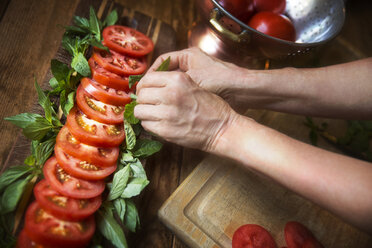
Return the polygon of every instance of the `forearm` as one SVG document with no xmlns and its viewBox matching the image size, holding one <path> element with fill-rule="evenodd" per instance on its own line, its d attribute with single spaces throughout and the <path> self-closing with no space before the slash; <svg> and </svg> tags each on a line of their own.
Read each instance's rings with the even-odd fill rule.
<svg viewBox="0 0 372 248">
<path fill-rule="evenodd" d="M 233 159 L 250 169 L 264 174 L 292 190 L 337 214 L 346 220 L 364 230 L 372 230 L 372 199 L 371 195 L 372 187 L 372 166 L 368 163 L 333 153 L 302 143 L 271 129 L 261 125 L 250 119 L 239 115 L 220 134 L 216 140 L 210 152 Z"/>
<path fill-rule="evenodd" d="M 320 68 L 308 69 L 303 69 L 287 68 L 275 70 L 269 70 L 265 71 L 261 70 L 256 71 L 252 70 L 240 69 L 236 70 L 236 76 L 227 89 L 223 93 L 225 98 L 233 98 L 237 105 L 242 105 L 247 107 L 267 109 L 298 114 L 313 116 L 319 116 L 341 118 L 370 119 L 372 115 L 372 58 L 339 65 Z"/>
</svg>

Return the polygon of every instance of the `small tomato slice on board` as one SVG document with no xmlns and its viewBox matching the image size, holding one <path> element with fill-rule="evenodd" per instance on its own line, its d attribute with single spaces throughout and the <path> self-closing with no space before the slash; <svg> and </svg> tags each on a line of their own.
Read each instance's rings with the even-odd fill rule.
<svg viewBox="0 0 372 248">
<path fill-rule="evenodd" d="M 103 167 L 99 165 L 89 163 L 86 161 L 78 159 L 65 153 L 61 147 L 57 144 L 54 149 L 56 160 L 57 158 L 58 163 L 62 168 L 66 172 L 70 175 L 79 178 L 86 180 L 99 180 L 103 179 L 111 174 L 115 171 L 117 167 L 116 163 L 113 164 L 107 167 Z"/>
<path fill-rule="evenodd" d="M 46 246 L 40 245 L 31 240 L 28 236 L 25 230 L 23 229 L 19 234 L 17 239 L 16 248 L 52 248 Z"/>
<path fill-rule="evenodd" d="M 55 247 L 86 247 L 89 243 L 95 231 L 95 223 L 93 215 L 82 221 L 76 222 L 72 222 L 61 220 L 49 214 L 39 206 L 39 204 L 35 201 L 28 207 L 25 218 L 25 229 L 26 233 L 31 239 L 40 244 Z"/>
<path fill-rule="evenodd" d="M 77 199 L 64 196 L 59 193 L 53 189 L 45 179 L 36 184 L 34 189 L 34 193 L 36 200 L 42 209 L 43 209 L 50 214 L 57 217 L 62 220 L 75 221 L 81 220 L 86 218 L 93 214 L 97 211 L 100 206 L 102 201 L 100 196 L 88 199 Z"/>
<path fill-rule="evenodd" d="M 109 71 L 121 75 L 133 75 L 142 74 L 147 68 L 147 63 L 144 57 L 138 58 L 131 57 L 127 55 L 121 54 L 111 50 L 109 52 L 95 48 L 92 57 L 100 66 Z"/>
<path fill-rule="evenodd" d="M 284 232 L 285 236 L 286 243 L 288 247 L 289 248 L 301 248 L 306 247 L 311 248 L 309 247 L 318 248 L 323 248 L 323 246 L 315 237 L 310 230 L 300 223 L 295 221 L 289 221 L 285 226 Z"/>
<path fill-rule="evenodd" d="M 123 125 L 116 125 L 104 124 L 90 119 L 81 111 L 77 107 L 72 108 L 67 116 L 67 121 L 66 125 L 75 138 L 81 142 L 90 145 L 100 147 L 115 147 L 120 145 L 125 139 L 125 135 Z"/>
<path fill-rule="evenodd" d="M 91 57 L 88 61 L 91 71 L 93 80 L 94 80 L 108 87 L 113 88 L 118 90 L 129 91 L 129 77 L 127 76 L 121 76 L 117 74 L 111 72 L 105 69 L 101 66 L 92 58 Z"/>
<path fill-rule="evenodd" d="M 123 123 L 123 118 L 124 106 L 116 106 L 104 103 L 98 100 L 90 94 L 83 89 L 82 85 L 79 85 L 76 94 L 76 102 L 79 108 L 90 118 L 99 122 L 107 124 L 118 124 Z"/>
<path fill-rule="evenodd" d="M 58 135 L 56 140 L 56 144 L 62 147 L 63 151 L 69 155 L 88 162 L 94 164 L 98 164 L 102 166 L 111 166 L 116 163 L 119 155 L 119 147 L 101 148 L 94 146 L 90 146 L 80 142 L 72 135 L 66 126 L 63 126 Z"/>
<path fill-rule="evenodd" d="M 117 52 L 127 54 L 134 57 L 140 57 L 146 55 L 152 51 L 153 51 L 154 47 L 152 40 L 142 33 L 134 29 L 128 27 L 116 25 L 112 25 L 105 28 L 102 33 L 104 40 L 104 45 L 113 50 Z"/>
<path fill-rule="evenodd" d="M 124 106 L 129 103 L 131 102 L 131 100 L 130 95 L 129 95 L 124 91 L 118 90 L 111 88 L 108 87 L 93 80 L 89 78 L 83 78 L 81 81 L 81 86 L 82 86 L 84 90 L 97 99 L 102 102 L 105 103 L 117 106 Z"/>
<path fill-rule="evenodd" d="M 104 190 L 106 184 L 102 181 L 90 181 L 77 178 L 70 175 L 66 173 L 58 163 L 56 158 L 54 156 L 47 160 L 47 161 L 44 165 L 43 171 L 45 178 L 51 187 L 55 190 L 61 194 L 72 198 L 83 199 L 93 198 L 99 196 Z"/>
<path fill-rule="evenodd" d="M 273 238 L 269 232 L 261 226 L 253 224 L 248 224 L 240 227 L 234 232 L 232 240 L 232 248 L 243 248 L 247 247 L 254 248 L 277 248 L 277 246 Z"/>
</svg>

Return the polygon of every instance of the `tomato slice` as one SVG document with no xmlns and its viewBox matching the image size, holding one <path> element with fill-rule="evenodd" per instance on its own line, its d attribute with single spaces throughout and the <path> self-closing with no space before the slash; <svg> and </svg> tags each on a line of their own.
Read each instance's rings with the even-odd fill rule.
<svg viewBox="0 0 372 248">
<path fill-rule="evenodd" d="M 121 54 L 116 52 L 112 50 L 109 52 L 95 48 L 92 57 L 100 66 L 109 71 L 121 75 L 134 75 L 141 74 L 145 71 L 147 67 L 147 63 L 144 57 L 140 58 L 136 58 Z"/>
<path fill-rule="evenodd" d="M 56 158 L 53 155 L 44 165 L 43 171 L 45 178 L 48 182 L 51 187 L 62 195 L 67 196 L 72 198 L 83 199 L 87 199 L 96 197 L 100 195 L 104 190 L 106 184 L 102 181 L 90 181 L 76 178 L 66 173 L 61 167 L 58 163 Z"/>
<path fill-rule="evenodd" d="M 56 247 L 86 247 L 93 235 L 95 230 L 95 223 L 93 215 L 83 221 L 75 222 L 71 222 L 57 219 L 57 218 L 49 214 L 39 206 L 39 204 L 35 201 L 28 207 L 25 218 L 25 229 L 26 233 L 31 239 L 40 244 Z"/>
<path fill-rule="evenodd" d="M 25 230 L 23 228 L 22 230 L 19 234 L 17 239 L 16 248 L 49 248 L 46 246 L 40 245 L 31 240 L 28 236 Z"/>
<path fill-rule="evenodd" d="M 94 80 L 104 85 L 118 90 L 129 91 L 129 77 L 127 76 L 121 76 L 117 74 L 111 72 L 105 69 L 101 66 L 91 57 L 88 61 L 90 67 L 93 80 Z M 133 85 L 131 89 L 134 89 Z"/>
<path fill-rule="evenodd" d="M 100 147 L 114 147 L 118 146 L 122 143 L 125 138 L 125 135 L 123 125 L 116 125 L 104 124 L 90 119 L 82 112 L 78 108 L 74 107 L 70 111 L 67 117 L 67 122 L 66 124 L 69 130 L 74 137 L 81 142 L 90 145 Z"/>
<path fill-rule="evenodd" d="M 288 248 L 302 248 L 304 247 L 323 248 L 323 246 L 314 236 L 310 230 L 300 223 L 295 221 L 289 221 L 285 226 L 284 233 L 285 231 L 285 238 Z"/>
<path fill-rule="evenodd" d="M 84 89 L 84 90 L 97 99 L 102 102 L 105 103 L 117 106 L 123 106 L 131 102 L 131 99 L 129 95 L 124 91 L 118 90 L 111 88 L 108 87 L 93 80 L 89 78 L 83 78 L 81 81 L 81 85 Z"/>
<path fill-rule="evenodd" d="M 90 94 L 84 90 L 80 84 L 76 94 L 76 102 L 79 108 L 90 118 L 99 122 L 109 124 L 118 124 L 123 123 L 123 118 L 124 106 L 116 106 L 104 103 L 98 100 Z"/>
<path fill-rule="evenodd" d="M 65 171 L 70 175 L 79 178 L 87 180 L 99 180 L 103 179 L 111 174 L 115 171 L 117 167 L 116 163 L 113 164 L 107 167 L 103 167 L 99 165 L 90 163 L 86 161 L 78 159 L 65 153 L 60 145 L 57 144 L 54 150 L 58 163 L 62 168 Z"/>
<path fill-rule="evenodd" d="M 277 246 L 273 238 L 269 232 L 261 226 L 253 224 L 247 224 L 240 227 L 234 232 L 232 242 L 232 248 L 243 248 L 247 247 L 254 248 L 276 248 Z"/>
<path fill-rule="evenodd" d="M 100 206 L 102 201 L 100 196 L 88 199 L 76 199 L 64 196 L 59 193 L 53 189 L 45 179 L 39 182 L 34 188 L 34 194 L 37 201 L 41 208 L 43 208 L 45 211 L 61 220 L 76 221 L 84 219 L 88 217 L 96 212 Z"/>
<path fill-rule="evenodd" d="M 62 147 L 63 151 L 69 155 L 88 162 L 94 164 L 98 164 L 102 166 L 110 166 L 117 162 L 119 154 L 119 148 L 117 147 L 103 148 L 99 148 L 94 146 L 90 146 L 80 142 L 72 135 L 65 125 L 59 132 L 56 140 L 56 144 Z"/>
<path fill-rule="evenodd" d="M 154 45 L 150 38 L 138 31 L 134 29 L 125 26 L 113 25 L 114 26 L 109 26 L 104 29 L 102 33 L 104 40 L 104 44 L 111 49 L 117 52 L 127 54 L 134 57 L 140 57 L 145 55 L 149 53 L 154 50 Z"/>
</svg>

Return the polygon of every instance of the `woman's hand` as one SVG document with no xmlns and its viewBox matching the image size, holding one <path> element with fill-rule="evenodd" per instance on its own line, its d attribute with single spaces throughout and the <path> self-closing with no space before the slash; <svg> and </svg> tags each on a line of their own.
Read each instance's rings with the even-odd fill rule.
<svg viewBox="0 0 372 248">
<path fill-rule="evenodd" d="M 186 73 L 177 71 L 169 72 L 153 72 L 149 71 L 141 80 L 137 86 L 137 105 L 134 111 L 135 116 L 142 121 L 142 126 L 147 130 L 161 137 L 170 142 L 187 147 L 196 148 L 206 151 L 212 151 L 215 142 L 237 115 L 226 102 L 219 97 L 199 87 Z"/>
</svg>

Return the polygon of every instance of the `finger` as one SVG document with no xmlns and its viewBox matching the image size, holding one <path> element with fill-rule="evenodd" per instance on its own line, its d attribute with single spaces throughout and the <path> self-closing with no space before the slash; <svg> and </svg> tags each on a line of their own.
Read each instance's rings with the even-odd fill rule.
<svg viewBox="0 0 372 248">
<path fill-rule="evenodd" d="M 140 81 L 137 86 L 136 92 L 138 95 L 142 88 L 160 88 L 165 87 L 169 83 L 171 78 L 173 77 L 175 73 L 179 73 L 177 72 L 150 72 L 145 75 Z"/>
<path fill-rule="evenodd" d="M 159 136 L 161 125 L 162 124 L 158 121 L 149 121 L 145 120 L 141 122 L 142 127 L 148 132 L 155 136 Z"/>
<path fill-rule="evenodd" d="M 162 55 L 158 57 L 150 68 L 149 71 L 156 71 L 157 67 L 158 68 L 169 56 L 170 58 L 169 70 L 175 70 L 179 69 L 182 71 L 187 71 L 188 69 L 188 64 L 187 62 L 188 58 L 195 48 L 188 48 L 190 49 L 185 49 L 180 51 L 170 52 Z"/>
<path fill-rule="evenodd" d="M 135 117 L 143 121 L 147 121 L 145 120 L 152 121 L 160 121 L 165 110 L 163 105 L 159 105 L 141 104 L 137 104 L 134 109 L 134 113 Z"/>
<path fill-rule="evenodd" d="M 142 88 L 137 94 L 137 103 L 142 104 L 148 104 L 157 105 L 161 103 L 163 98 L 162 95 L 164 91 L 162 88 Z"/>
</svg>

